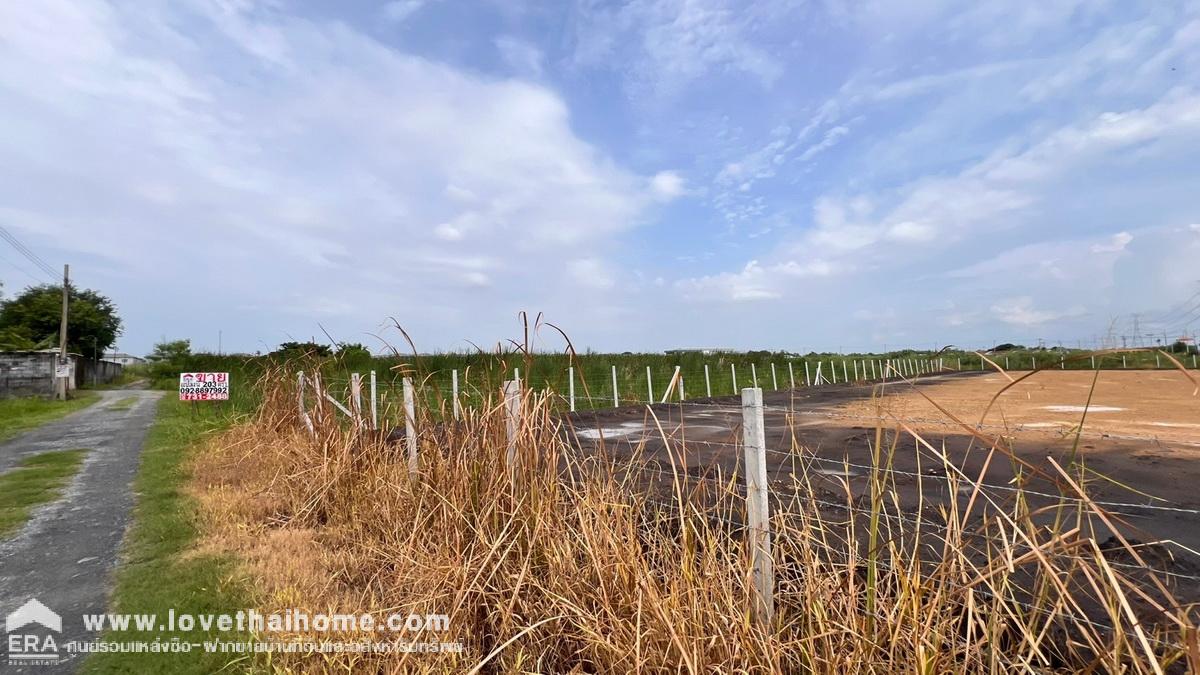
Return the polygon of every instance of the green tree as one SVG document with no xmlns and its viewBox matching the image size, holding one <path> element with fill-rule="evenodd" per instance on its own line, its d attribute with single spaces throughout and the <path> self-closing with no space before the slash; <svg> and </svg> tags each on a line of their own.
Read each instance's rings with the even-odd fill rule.
<svg viewBox="0 0 1200 675">
<path fill-rule="evenodd" d="M 0 303 L 0 334 L 15 342 L 22 342 L 28 348 L 45 348 L 57 346 L 61 314 L 62 286 L 46 284 L 26 288 L 21 294 Z M 122 323 L 115 306 L 110 299 L 91 289 L 80 290 L 72 285 L 68 289 L 70 303 L 67 334 L 68 352 L 91 354 L 93 349 L 102 352 L 112 346 L 122 331 Z"/>
<path fill-rule="evenodd" d="M 179 362 L 191 355 L 190 340 L 184 339 L 156 343 L 152 352 L 147 358 L 151 362 L 168 362 L 172 363 Z"/>
<path fill-rule="evenodd" d="M 279 349 L 271 353 L 271 356 L 281 358 L 295 358 L 303 356 L 309 356 L 326 357 L 332 355 L 333 351 L 329 346 L 313 342 L 304 342 L 288 341 L 280 344 Z"/>
</svg>

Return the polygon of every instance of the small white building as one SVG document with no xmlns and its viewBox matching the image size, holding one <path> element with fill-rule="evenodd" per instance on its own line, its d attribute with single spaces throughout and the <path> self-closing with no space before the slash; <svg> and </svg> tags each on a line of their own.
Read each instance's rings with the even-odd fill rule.
<svg viewBox="0 0 1200 675">
<path fill-rule="evenodd" d="M 124 366 L 142 364 L 146 363 L 146 359 L 141 357 L 126 353 L 118 352 L 106 352 L 101 360 L 118 363 Z"/>
</svg>

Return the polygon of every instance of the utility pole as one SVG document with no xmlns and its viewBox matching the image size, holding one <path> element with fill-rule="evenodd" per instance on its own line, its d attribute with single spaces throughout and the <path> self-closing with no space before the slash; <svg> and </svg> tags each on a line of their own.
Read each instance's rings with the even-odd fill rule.
<svg viewBox="0 0 1200 675">
<path fill-rule="evenodd" d="M 69 297 L 69 265 L 64 264 L 62 295 L 62 306 L 60 330 L 58 369 L 69 370 L 69 362 L 66 350 L 67 350 L 68 309 Z M 57 399 L 66 401 L 67 395 L 69 374 L 60 376 L 56 371 L 57 391 Z"/>
</svg>

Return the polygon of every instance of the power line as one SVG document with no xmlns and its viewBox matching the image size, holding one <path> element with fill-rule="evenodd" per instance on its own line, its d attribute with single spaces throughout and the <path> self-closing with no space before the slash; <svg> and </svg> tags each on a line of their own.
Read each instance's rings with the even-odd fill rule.
<svg viewBox="0 0 1200 675">
<path fill-rule="evenodd" d="M 23 267 L 13 262 L 2 256 L 0 256 L 0 260 L 6 263 L 29 278 L 35 283 L 38 284 L 43 283 L 43 280 L 38 278 Z"/>
<path fill-rule="evenodd" d="M 52 279 L 55 278 L 55 270 L 35 253 L 23 244 L 3 226 L 0 226 L 0 238 L 5 240 L 27 259 L 44 272 Z"/>
</svg>

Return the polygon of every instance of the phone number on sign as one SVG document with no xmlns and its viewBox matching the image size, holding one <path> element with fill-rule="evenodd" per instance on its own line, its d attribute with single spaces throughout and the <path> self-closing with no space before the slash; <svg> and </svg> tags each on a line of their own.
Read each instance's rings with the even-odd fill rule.
<svg viewBox="0 0 1200 675">
<path fill-rule="evenodd" d="M 180 400 L 184 401 L 207 400 L 229 400 L 229 395 L 228 391 L 216 392 L 184 392 L 180 391 Z"/>
</svg>

